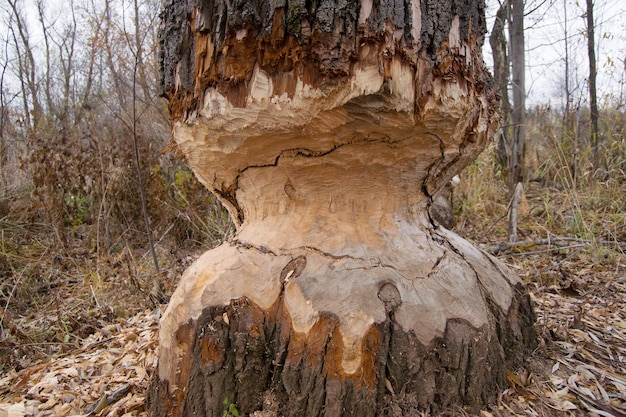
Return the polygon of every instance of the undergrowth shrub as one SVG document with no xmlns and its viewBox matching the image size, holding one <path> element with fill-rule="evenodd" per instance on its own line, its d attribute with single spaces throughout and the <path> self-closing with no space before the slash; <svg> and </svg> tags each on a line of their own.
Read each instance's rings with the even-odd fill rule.
<svg viewBox="0 0 626 417">
<path fill-rule="evenodd" d="M 159 99 L 158 83 L 159 63 L 157 26 L 159 0 L 142 0 L 129 9 L 113 6 L 111 2 L 39 3 L 37 12 L 23 4 L 0 10 L 4 19 L 23 26 L 25 36 L 4 42 L 8 58 L 10 50 L 32 53 L 33 60 L 2 73 L 0 120 L 0 366 L 23 367 L 29 357 L 40 357 L 77 346 L 83 337 L 105 323 L 153 306 L 162 300 L 151 289 L 161 282 L 168 293 L 197 249 L 210 247 L 223 241 L 234 228 L 224 209 L 200 184 L 180 160 L 162 152 L 169 142 L 170 124 L 165 100 Z M 137 144 L 151 240 L 155 242 L 159 273 L 150 258 L 134 149 Z M 52 9 L 64 10 L 68 18 L 57 19 L 51 15 Z M 37 33 L 38 39 L 31 39 L 29 33 Z"/>
<path fill-rule="evenodd" d="M 77 347 L 82 339 L 111 321 L 154 306 L 151 288 L 155 280 L 160 281 L 169 295 L 176 281 L 189 262 L 188 255 L 196 249 L 213 247 L 223 241 L 233 230 L 232 222 L 218 201 L 202 186 L 182 161 L 168 155 L 161 155 L 162 139 L 149 143 L 145 140 L 140 147 L 143 177 L 151 226 L 162 271 L 158 276 L 149 260 L 136 171 L 130 148 L 130 134 L 112 124 L 101 124 L 98 136 L 94 132 L 73 137 L 71 146 L 57 136 L 44 138 L 30 149 L 23 167 L 33 178 L 32 183 L 10 196 L 2 196 L 0 224 L 0 331 L 0 369 L 25 367 L 32 360 Z"/>
<path fill-rule="evenodd" d="M 160 165 L 154 166 L 151 173 L 152 179 L 160 182 L 154 185 L 159 188 L 158 198 L 152 200 L 159 205 L 161 211 L 160 224 L 159 228 L 167 231 L 174 239 L 176 245 L 187 247 L 192 246 L 214 246 L 220 243 L 234 231 L 234 226 L 228 214 L 215 197 L 196 178 L 186 164 L 176 163 L 169 169 L 165 169 Z"/>
<path fill-rule="evenodd" d="M 528 121 L 527 163 L 524 187 L 525 194 L 520 205 L 520 231 L 522 240 L 551 236 L 567 236 L 591 241 L 599 253 L 606 249 L 592 242 L 604 242 L 606 239 L 623 240 L 626 230 L 626 116 L 623 112 L 615 110 L 603 112 L 601 138 L 597 160 L 587 136 L 588 113 L 581 111 L 567 119 L 557 112 L 546 107 L 539 107 L 529 112 Z M 505 177 L 495 161 L 495 148 L 491 146 L 464 170 L 455 206 L 461 228 L 478 239 L 496 242 L 506 240 L 508 201 Z"/>
</svg>

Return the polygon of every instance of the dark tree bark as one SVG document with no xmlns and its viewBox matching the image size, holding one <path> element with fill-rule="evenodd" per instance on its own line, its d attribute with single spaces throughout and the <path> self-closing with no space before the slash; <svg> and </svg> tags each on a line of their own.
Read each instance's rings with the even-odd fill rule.
<svg viewBox="0 0 626 417">
<path fill-rule="evenodd" d="M 569 123 L 569 121 L 571 110 L 571 105 L 570 76 L 569 36 L 568 31 L 568 22 L 567 5 L 567 1 L 563 1 L 563 5 L 564 19 L 563 23 L 564 33 L 564 77 L 564 93 L 565 97 L 564 120 L 564 126 L 567 127 Z"/>
<path fill-rule="evenodd" d="M 222 416 L 226 405 L 235 403 L 240 413 L 268 412 L 263 398 L 272 397 L 276 416 L 349 416 L 412 415 L 423 409 L 435 413 L 450 405 L 463 405 L 474 411 L 493 400 L 505 385 L 505 370 L 516 364 L 535 342 L 532 306 L 523 285 L 510 269 L 431 220 L 428 213 L 435 193 L 480 153 L 496 129 L 497 96 L 480 54 L 485 32 L 484 5 L 481 1 L 275 1 L 166 1 L 161 31 L 162 88 L 169 100 L 174 139 L 199 179 L 223 201 L 239 229 L 230 241 L 204 254 L 185 273 L 161 322 L 158 370 L 148 396 L 151 416 Z"/>
</svg>

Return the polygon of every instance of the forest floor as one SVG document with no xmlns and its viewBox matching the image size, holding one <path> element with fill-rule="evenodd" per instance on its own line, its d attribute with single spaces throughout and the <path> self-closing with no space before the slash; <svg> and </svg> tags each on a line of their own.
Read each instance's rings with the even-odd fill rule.
<svg viewBox="0 0 626 417">
<path fill-rule="evenodd" d="M 521 368 L 508 371 L 508 387 L 500 394 L 496 403 L 480 412 L 479 416 L 626 416 L 626 229 L 623 184 L 619 201 L 603 199 L 592 204 L 572 197 L 571 191 L 531 182 L 527 186 L 520 213 L 520 244 L 504 249 L 501 244 L 506 241 L 506 203 L 479 195 L 478 187 L 469 180 L 459 195 L 457 232 L 500 258 L 518 272 L 530 289 L 537 317 L 536 328 L 540 344 Z M 145 392 L 156 366 L 158 321 L 164 307 L 151 304 L 148 289 L 154 274 L 148 255 L 125 248 L 113 256 L 95 256 L 82 249 L 80 241 L 64 255 L 51 255 L 35 232 L 24 229 L 22 242 L 5 242 L 5 229 L 0 237 L 4 252 L 8 243 L 12 243 L 15 256 L 32 259 L 35 270 L 21 270 L 11 283 L 11 300 L 0 306 L 2 337 L 0 341 L 0 416 L 145 416 Z M 166 294 L 171 294 L 181 273 L 201 252 L 200 248 L 177 248 L 162 241 L 157 248 L 162 265 L 160 275 Z M 27 298 L 30 304 L 21 309 L 29 314 L 10 315 Z M 445 415 L 471 415 L 462 409 L 454 409 Z"/>
</svg>

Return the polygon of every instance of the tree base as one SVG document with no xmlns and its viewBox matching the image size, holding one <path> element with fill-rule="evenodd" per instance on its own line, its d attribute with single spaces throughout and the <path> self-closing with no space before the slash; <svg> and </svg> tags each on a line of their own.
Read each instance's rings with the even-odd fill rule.
<svg viewBox="0 0 626 417">
<path fill-rule="evenodd" d="M 150 416 L 222 416 L 229 404 L 234 404 L 244 416 L 264 409 L 263 398 L 271 394 L 278 404 L 277 416 L 382 416 L 413 415 L 418 411 L 438 412 L 451 405 L 463 405 L 474 411 L 494 401 L 505 385 L 505 371 L 516 364 L 535 343 L 534 316 L 529 297 L 521 283 L 504 275 L 512 273 L 493 258 L 473 248 L 461 256 L 458 249 L 466 242 L 450 232 L 440 229 L 437 235 L 449 241 L 443 245 L 454 249 L 452 261 L 469 263 L 473 275 L 469 287 L 452 289 L 445 283 L 445 268 L 438 264 L 427 279 L 436 283 L 428 291 L 419 285 L 412 296 L 401 283 L 375 270 L 372 274 L 381 278 L 370 282 L 366 269 L 361 270 L 352 294 L 358 301 L 352 308 L 350 297 L 343 299 L 344 308 L 335 311 L 320 309 L 308 329 L 296 324 L 302 311 L 293 310 L 293 289 L 308 269 L 320 270 L 315 252 L 297 256 L 279 255 L 234 242 L 207 253 L 196 264 L 207 266 L 206 257 L 217 259 L 239 255 L 238 264 L 232 266 L 250 295 L 233 297 L 239 287 L 228 272 L 211 278 L 210 290 L 198 296 L 199 271 L 192 266 L 186 273 L 181 287 L 184 297 L 174 297 L 162 324 L 167 333 L 176 333 L 172 341 L 162 333 L 159 372 L 153 382 L 148 398 Z M 480 327 L 461 317 L 447 317 L 440 333 L 424 344 L 424 333 L 408 329 L 401 309 L 423 296 L 453 304 L 472 294 L 477 283 L 482 300 L 470 299 L 469 303 L 486 306 L 487 319 Z M 322 305 L 321 299 L 331 297 L 341 302 L 343 295 L 330 282 L 317 287 L 318 294 L 309 287 L 300 293 L 303 305 Z M 255 287 L 242 264 L 256 268 L 261 275 L 253 278 L 256 283 L 267 280 L 263 272 L 274 274 L 278 296 L 268 305 L 268 287 Z M 197 299 L 206 299 L 208 294 L 224 292 L 223 286 L 230 288 L 229 301 L 221 305 L 189 306 L 195 303 L 191 288 Z M 359 320 L 373 302 L 383 304 L 385 316 L 358 332 L 366 321 Z M 484 281 L 495 281 L 510 288 L 511 294 L 507 309 L 503 309 L 492 284 Z M 432 316 L 415 316 L 417 330 L 428 326 L 418 324 L 437 321 L 445 306 L 431 306 Z M 221 271 L 221 265 L 213 263 L 211 274 Z M 260 259 L 265 259 L 269 268 L 259 269 Z M 373 301 L 363 294 L 374 288 Z M 170 331 L 172 321 L 180 324 L 175 332 Z M 307 275 L 307 282 L 325 277 Z M 286 265 L 277 273 L 272 264 Z M 337 260 L 317 254 L 331 264 Z M 430 293 L 438 287 L 441 294 Z M 355 340 L 349 334 L 361 334 Z"/>
</svg>

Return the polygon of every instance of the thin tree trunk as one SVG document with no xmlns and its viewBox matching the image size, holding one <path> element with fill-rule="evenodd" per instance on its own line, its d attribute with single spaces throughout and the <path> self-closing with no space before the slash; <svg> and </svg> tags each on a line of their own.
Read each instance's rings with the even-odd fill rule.
<svg viewBox="0 0 626 417">
<path fill-rule="evenodd" d="M 511 106 L 508 92 L 510 77 L 510 63 L 509 56 L 507 52 L 508 47 L 506 37 L 504 33 L 505 25 L 508 19 L 508 1 L 504 1 L 499 7 L 489 39 L 494 61 L 494 77 L 497 90 L 501 100 L 500 104 L 501 112 L 501 134 L 497 136 L 496 152 L 498 163 L 504 170 L 509 166 L 509 162 L 511 130 Z"/>
<path fill-rule="evenodd" d="M 32 111 L 32 119 L 29 113 L 25 116 L 27 120 L 32 120 L 31 128 L 35 129 L 39 127 L 43 116 L 43 110 L 39 99 L 37 78 L 36 77 L 36 65 L 25 20 L 23 18 L 19 9 L 17 0 L 6 0 L 13 11 L 15 26 L 19 35 L 19 39 L 22 44 L 22 48 L 20 48 L 13 26 L 11 26 L 17 52 L 20 57 L 20 78 L 23 86 L 27 87 L 27 91 L 24 87 L 25 113 Z M 31 97 L 32 109 L 30 109 L 27 103 L 27 97 Z M 20 50 L 24 56 L 25 60 L 21 58 Z"/>
<path fill-rule="evenodd" d="M 13 40 L 13 44 L 17 58 L 17 70 L 18 70 L 22 101 L 23 110 L 26 130 L 33 128 L 33 125 L 30 106 L 28 102 L 29 93 L 27 79 L 28 66 L 22 54 L 22 47 L 20 47 L 20 42 L 15 31 L 15 25 L 11 24 L 14 18 L 18 21 L 19 17 L 17 14 L 17 9 L 13 9 L 13 14 L 9 22 L 9 30 L 11 33 L 11 37 Z M 29 135 L 24 135 L 26 141 Z"/>
<path fill-rule="evenodd" d="M 586 0 L 587 40 L 587 48 L 589 64 L 589 90 L 590 112 L 590 118 L 591 124 L 590 135 L 594 156 L 594 164 L 598 167 L 598 149 L 600 140 L 599 137 L 598 120 L 599 116 L 598 111 L 596 83 L 597 67 L 595 52 L 595 27 L 593 11 L 593 0 Z"/>
<path fill-rule="evenodd" d="M 570 70 L 569 53 L 568 24 L 567 1 L 565 0 L 563 2 L 564 20 L 564 65 L 565 65 L 564 72 L 564 90 L 565 98 L 564 121 L 564 126 L 567 126 L 570 117 L 571 107 L 571 96 L 569 74 Z"/>
<path fill-rule="evenodd" d="M 71 113 L 72 103 L 75 98 L 72 86 L 72 79 L 74 76 L 75 62 L 74 64 L 77 25 L 75 10 L 71 0 L 70 5 L 72 23 L 58 47 L 59 47 L 59 60 L 61 64 L 63 76 L 62 105 L 58 112 L 59 121 L 61 125 L 64 138 L 69 136 L 71 118 Z"/>
<path fill-rule="evenodd" d="M 141 202 L 142 212 L 148 242 L 156 273 L 154 277 L 152 290 L 155 292 L 155 296 L 160 293 L 159 274 L 160 271 L 153 238 L 147 206 L 145 188 L 144 188 L 139 149 L 137 125 L 138 120 L 137 109 L 136 89 L 137 65 L 137 56 L 135 56 L 135 60 L 133 76 L 133 81 L 132 98 L 133 102 L 132 107 L 132 125 L 133 145 L 138 184 Z"/>
<path fill-rule="evenodd" d="M 107 66 L 109 70 L 110 76 L 114 86 L 114 95 L 117 100 L 119 115 L 123 114 L 127 110 L 126 94 L 126 90 L 123 85 L 121 78 L 116 68 L 116 61 L 111 42 L 105 42 L 106 60 Z M 104 0 L 105 4 L 104 17 L 105 21 L 104 26 L 104 38 L 107 39 L 112 35 L 112 30 L 113 24 L 112 19 L 111 0 Z"/>
<path fill-rule="evenodd" d="M 5 130 L 7 119 L 7 108 L 9 103 L 7 100 L 5 88 L 5 78 L 9 60 L 9 40 L 6 38 L 4 45 L 4 60 L 0 74 L 0 183 L 2 187 L 0 190 L 0 194 L 4 195 L 8 189 L 7 160 L 8 158 L 7 143 L 5 136 Z"/>
<path fill-rule="evenodd" d="M 135 45 L 135 49 L 137 56 L 137 61 L 138 83 L 142 90 L 142 96 L 141 101 L 146 107 L 150 102 L 151 98 L 149 86 L 146 74 L 146 65 L 143 58 L 144 50 L 144 43 L 149 32 L 145 30 L 142 30 L 139 19 L 140 15 L 140 5 L 138 0 L 134 0 L 134 17 L 135 33 L 134 37 Z"/>
<path fill-rule="evenodd" d="M 509 193 L 511 198 L 518 183 L 523 181 L 524 172 L 525 128 L 525 99 L 526 95 L 525 84 L 525 49 L 524 26 L 524 0 L 510 0 L 510 23 L 509 28 L 510 32 L 511 54 L 513 108 L 512 111 L 512 135 L 510 169 L 509 188 Z"/>
<path fill-rule="evenodd" d="M 42 0 L 38 0 L 37 3 L 37 7 L 39 19 L 43 36 L 45 52 L 45 61 L 46 71 L 44 81 L 44 87 L 45 101 L 48 111 L 52 112 L 54 111 L 54 107 L 52 99 L 51 86 L 52 77 L 55 75 L 51 70 L 50 43 L 50 38 L 45 18 L 44 3 Z"/>
<path fill-rule="evenodd" d="M 93 34 L 88 45 L 89 51 L 89 60 L 87 66 L 87 72 L 86 79 L 84 83 L 84 87 L 80 95 L 80 102 L 81 104 L 77 110 L 74 123 L 78 124 L 81 123 L 91 105 L 92 99 L 92 90 L 94 82 L 94 74 L 96 70 L 96 59 L 100 53 L 100 43 L 102 27 L 104 23 L 104 19 L 100 16 L 94 13 L 93 20 Z M 100 82 L 102 81 L 103 75 L 103 69 L 101 64 L 100 66 Z"/>
<path fill-rule="evenodd" d="M 568 24 L 567 1 L 563 1 L 564 23 L 564 83 L 565 105 L 563 113 L 562 132 L 562 141 L 569 140 L 572 145 L 573 150 L 572 155 L 572 160 L 570 168 L 570 172 L 574 188 L 576 187 L 578 166 L 578 156 L 579 146 L 577 137 L 574 133 L 572 125 L 571 102 L 572 101 L 570 87 L 570 73 L 569 38 Z"/>
<path fill-rule="evenodd" d="M 524 26 L 524 0 L 510 0 L 509 24 L 511 55 L 513 108 L 511 113 L 512 127 L 511 147 L 508 184 L 511 205 L 509 215 L 509 241 L 516 239 L 517 231 L 517 206 L 519 199 L 515 198 L 517 187 L 523 182 L 524 172 L 525 134 L 526 130 L 525 123 L 525 99 L 526 95 L 525 84 L 525 49 Z"/>
</svg>

